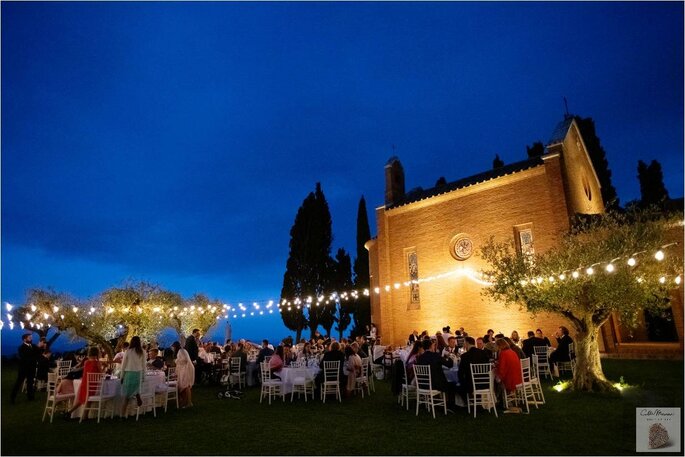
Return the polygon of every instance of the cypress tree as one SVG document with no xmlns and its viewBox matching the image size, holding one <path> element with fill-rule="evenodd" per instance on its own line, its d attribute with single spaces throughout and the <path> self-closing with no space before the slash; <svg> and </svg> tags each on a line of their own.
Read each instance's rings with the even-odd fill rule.
<svg viewBox="0 0 685 457">
<path fill-rule="evenodd" d="M 369 262 L 369 255 L 364 245 L 371 237 L 365 200 L 362 195 L 359 204 L 357 218 L 356 255 L 354 263 L 354 284 L 357 289 L 369 288 L 370 283 Z M 353 334 L 365 335 L 365 327 L 371 323 L 370 302 L 370 296 L 360 295 L 356 303 L 354 314 L 354 325 Z"/>
<path fill-rule="evenodd" d="M 526 149 L 528 157 L 531 158 L 541 156 L 543 155 L 545 150 L 544 145 L 540 142 L 534 142 L 532 146 L 526 146 Z"/>
<path fill-rule="evenodd" d="M 493 169 L 496 169 L 504 167 L 504 163 L 500 158 L 498 154 L 497 153 L 493 161 Z"/>
<path fill-rule="evenodd" d="M 349 290 L 353 287 L 352 276 L 352 270 L 351 259 L 348 253 L 341 247 L 337 252 L 335 260 L 335 281 L 334 285 L 337 291 Z M 351 322 L 351 317 L 355 310 L 356 305 L 355 301 L 337 299 L 337 304 L 338 312 L 336 329 L 339 334 L 339 339 L 343 339 L 343 333 L 348 327 Z"/>
<path fill-rule="evenodd" d="M 295 299 L 302 297 L 306 292 L 308 285 L 309 267 L 308 239 L 310 235 L 309 230 L 314 215 L 315 201 L 314 193 L 310 192 L 298 210 L 292 227 L 290 231 L 289 255 L 286 266 L 281 294 L 281 315 L 284 325 L 289 329 L 296 332 L 298 342 L 302 331 L 307 324 L 307 320 L 304 314 L 304 307 L 295 303 Z"/>
<path fill-rule="evenodd" d="M 663 207 L 669 197 L 668 193 L 663 182 L 663 174 L 661 164 L 657 161 L 653 159 L 649 166 L 639 159 L 637 168 L 641 194 L 641 206 L 648 206 L 653 205 Z"/>
</svg>

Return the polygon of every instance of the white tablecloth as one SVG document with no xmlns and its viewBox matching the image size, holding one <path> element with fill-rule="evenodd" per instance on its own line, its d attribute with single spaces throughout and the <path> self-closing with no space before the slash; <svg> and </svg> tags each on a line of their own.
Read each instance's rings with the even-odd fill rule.
<svg viewBox="0 0 685 457">
<path fill-rule="evenodd" d="M 304 371 L 305 375 L 307 379 L 313 380 L 320 371 L 319 367 L 295 368 L 285 367 L 277 374 L 283 382 L 283 393 L 288 394 L 292 392 L 293 384 L 300 370 Z"/>
<path fill-rule="evenodd" d="M 118 378 L 105 379 L 103 383 L 103 391 L 105 395 L 110 395 L 114 394 L 114 412 L 115 416 L 120 416 L 121 409 L 124 399 L 121 388 L 121 380 Z M 143 386 L 143 392 L 151 393 L 157 391 L 158 386 L 164 385 L 165 379 L 164 371 L 159 371 L 153 373 L 147 374 L 144 379 Z M 78 392 L 83 379 L 77 379 L 73 381 L 75 395 L 78 396 Z M 79 418 L 83 410 L 83 405 L 72 413 L 72 418 Z M 96 411 L 89 411 L 89 417 L 94 418 L 96 415 Z M 148 406 L 148 411 L 152 410 Z M 135 400 L 131 403 L 135 404 Z"/>
</svg>

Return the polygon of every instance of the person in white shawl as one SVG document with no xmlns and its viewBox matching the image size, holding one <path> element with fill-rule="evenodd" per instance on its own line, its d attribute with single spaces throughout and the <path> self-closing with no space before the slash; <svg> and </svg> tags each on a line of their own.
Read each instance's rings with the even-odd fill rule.
<svg viewBox="0 0 685 457">
<path fill-rule="evenodd" d="M 187 351 L 181 347 L 179 342 L 174 342 L 172 346 L 176 352 L 176 367 L 177 383 L 179 399 L 179 406 L 183 408 L 192 407 L 192 389 L 195 379 L 195 367 L 193 364 Z"/>
</svg>

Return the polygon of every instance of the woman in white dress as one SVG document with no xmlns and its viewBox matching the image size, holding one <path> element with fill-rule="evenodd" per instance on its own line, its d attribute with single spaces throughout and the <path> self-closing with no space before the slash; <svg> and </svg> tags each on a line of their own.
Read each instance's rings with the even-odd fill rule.
<svg viewBox="0 0 685 457">
<path fill-rule="evenodd" d="M 192 407 L 192 388 L 195 378 L 195 368 L 187 351 L 181 347 L 179 342 L 174 342 L 172 346 L 176 352 L 176 367 L 177 381 L 179 400 L 179 405 L 181 408 Z"/>
</svg>

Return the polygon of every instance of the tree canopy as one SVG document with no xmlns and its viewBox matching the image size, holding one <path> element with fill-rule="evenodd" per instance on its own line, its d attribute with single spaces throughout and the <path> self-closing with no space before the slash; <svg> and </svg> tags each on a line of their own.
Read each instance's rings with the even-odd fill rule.
<svg viewBox="0 0 685 457">
<path fill-rule="evenodd" d="M 481 249 L 482 256 L 490 265 L 483 272 L 493 284 L 483 291 L 486 296 L 511 305 L 517 305 L 532 312 L 556 312 L 567 318 L 576 331 L 578 346 L 576 350 L 579 366 L 574 377 L 574 387 L 580 390 L 602 390 L 611 388 L 601 370 L 597 340 L 599 328 L 614 311 L 625 324 L 634 325 L 640 312 L 645 309 L 657 309 L 668 307 L 670 295 L 680 282 L 682 273 L 682 248 L 672 249 L 682 237 L 682 215 L 666 217 L 651 211 L 638 211 L 621 214 L 613 213 L 580 220 L 556 247 L 530 258 L 517 253 L 512 242 L 499 242 L 491 238 Z"/>
</svg>

